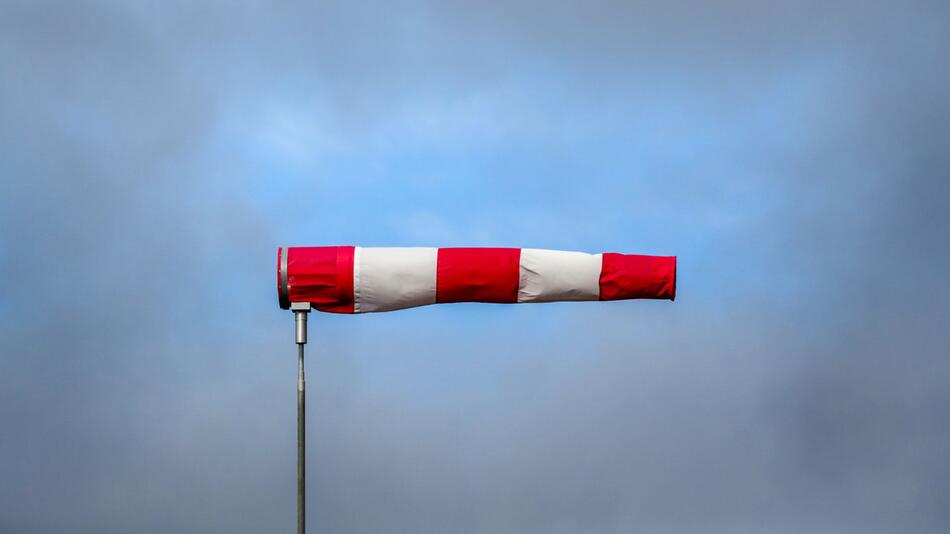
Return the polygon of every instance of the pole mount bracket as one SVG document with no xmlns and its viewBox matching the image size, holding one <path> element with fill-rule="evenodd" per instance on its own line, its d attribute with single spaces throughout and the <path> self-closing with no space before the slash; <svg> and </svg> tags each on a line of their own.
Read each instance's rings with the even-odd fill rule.
<svg viewBox="0 0 950 534">
<path fill-rule="evenodd" d="M 307 343 L 307 314 L 311 311 L 312 307 L 311 302 L 294 302 L 290 304 L 290 309 L 294 312 L 295 320 L 295 333 L 296 343 L 299 345 L 303 345 Z"/>
</svg>

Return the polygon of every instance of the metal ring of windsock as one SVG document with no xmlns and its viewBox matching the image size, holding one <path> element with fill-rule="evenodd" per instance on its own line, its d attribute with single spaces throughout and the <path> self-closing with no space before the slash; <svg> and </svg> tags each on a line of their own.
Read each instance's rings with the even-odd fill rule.
<svg viewBox="0 0 950 534">
<path fill-rule="evenodd" d="M 635 255 L 611 253 L 596 254 L 527 248 L 445 248 L 401 247 L 385 248 L 342 246 L 324 247 L 288 247 L 278 249 L 278 291 L 280 306 L 286 310 L 294 302 L 310 303 L 318 311 L 341 313 L 361 313 L 390 311 L 432 304 L 460 302 L 521 303 L 564 301 L 602 301 L 632 299 L 676 299 L 676 257 Z"/>
</svg>

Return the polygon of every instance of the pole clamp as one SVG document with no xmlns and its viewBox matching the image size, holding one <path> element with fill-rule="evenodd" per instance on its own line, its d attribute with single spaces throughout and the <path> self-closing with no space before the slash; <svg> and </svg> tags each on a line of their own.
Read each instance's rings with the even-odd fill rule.
<svg viewBox="0 0 950 534">
<path fill-rule="evenodd" d="M 312 307 L 311 303 L 307 302 L 294 302 L 290 304 L 290 309 L 294 312 L 295 318 L 295 327 L 296 343 L 299 345 L 303 345 L 307 343 L 307 314 L 311 311 Z"/>
</svg>

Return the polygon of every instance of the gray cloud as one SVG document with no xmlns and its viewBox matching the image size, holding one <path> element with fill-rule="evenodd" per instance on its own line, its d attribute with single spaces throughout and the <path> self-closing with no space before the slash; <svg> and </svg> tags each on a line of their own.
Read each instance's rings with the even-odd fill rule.
<svg viewBox="0 0 950 534">
<path fill-rule="evenodd" d="M 310 506 L 313 528 L 332 532 L 939 532 L 947 529 L 950 364 L 946 363 L 950 209 L 947 6 L 936 1 L 888 6 L 842 3 L 823 6 L 612 2 L 400 5 L 135 4 L 10 2 L 0 14 L 0 532 L 253 532 L 290 530 L 293 518 L 293 361 L 288 318 L 276 310 L 272 284 L 274 247 L 287 242 L 398 241 L 410 234 L 365 228 L 421 219 L 425 238 L 505 240 L 506 244 L 651 249 L 682 255 L 678 302 L 508 307 L 449 306 L 373 317 L 318 317 L 310 350 Z M 320 156 L 281 166 L 274 160 L 311 152 Z M 367 200 L 366 213 L 339 208 L 355 198 Z M 404 201 L 418 206 L 420 216 L 395 210 Z"/>
</svg>

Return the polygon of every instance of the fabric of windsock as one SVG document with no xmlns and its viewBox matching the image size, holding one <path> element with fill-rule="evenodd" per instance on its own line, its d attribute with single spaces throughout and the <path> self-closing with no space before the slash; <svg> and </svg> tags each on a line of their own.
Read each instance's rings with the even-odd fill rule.
<svg viewBox="0 0 950 534">
<path fill-rule="evenodd" d="M 326 246 L 322 247 L 285 247 L 278 250 L 278 293 L 280 306 L 287 309 L 291 302 L 309 302 L 316 310 L 339 313 L 361 313 L 390 311 L 432 304 L 461 302 L 520 303 L 563 301 L 601 301 L 631 299 L 676 299 L 676 257 L 607 253 L 598 254 L 527 248 L 447 248 Z"/>
</svg>

